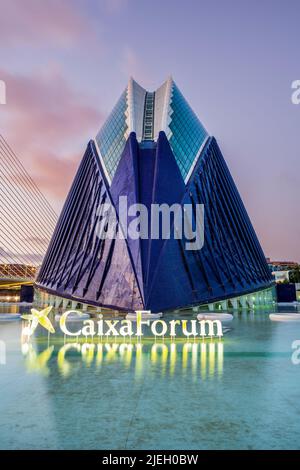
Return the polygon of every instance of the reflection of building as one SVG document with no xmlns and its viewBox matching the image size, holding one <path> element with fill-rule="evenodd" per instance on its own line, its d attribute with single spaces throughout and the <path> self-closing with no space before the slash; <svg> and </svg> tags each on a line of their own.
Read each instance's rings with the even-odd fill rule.
<svg viewBox="0 0 300 470">
<path fill-rule="evenodd" d="M 38 276 L 37 287 L 55 296 L 89 304 L 126 310 L 139 309 L 163 310 L 236 299 L 250 295 L 253 302 L 253 293 L 270 288 L 272 280 L 264 255 L 243 204 L 215 138 L 209 135 L 186 101 L 173 80 L 169 79 L 155 92 L 147 92 L 132 79 L 94 141 L 89 143 L 64 207 Z M 205 241 L 202 250 L 186 250 L 186 239 L 178 239 L 174 236 L 167 240 L 157 239 L 103 239 L 95 234 L 102 214 L 98 209 L 101 202 L 110 202 L 118 213 L 119 196 L 127 196 L 129 204 L 142 203 L 150 210 L 152 204 L 187 204 L 193 208 L 193 215 L 197 204 L 204 204 L 205 210 L 204 235 Z M 117 231 L 122 232 L 124 228 L 117 219 Z M 258 301 L 263 302 L 266 298 L 264 293 Z"/>
</svg>

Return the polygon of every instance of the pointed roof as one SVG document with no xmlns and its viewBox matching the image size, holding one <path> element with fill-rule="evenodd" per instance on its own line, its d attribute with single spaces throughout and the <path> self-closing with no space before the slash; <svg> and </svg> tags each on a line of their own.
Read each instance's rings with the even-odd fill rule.
<svg viewBox="0 0 300 470">
<path fill-rule="evenodd" d="M 37 285 L 51 294 L 89 304 L 128 311 L 146 309 L 156 312 L 215 302 L 271 287 L 273 283 L 263 252 L 221 152 L 214 138 L 210 138 L 191 176 L 189 183 L 185 185 L 174 155 L 164 132 L 160 132 L 157 142 L 146 141 L 139 144 L 134 133 L 130 134 L 110 188 L 107 183 L 93 142 L 89 144 L 70 191 L 38 276 Z M 191 249 L 186 246 L 191 241 L 183 231 L 179 238 L 172 229 L 169 237 L 155 236 L 138 237 L 124 236 L 135 216 L 119 205 L 119 196 L 128 196 L 128 208 L 135 203 L 140 203 L 147 207 L 148 231 L 153 220 L 150 206 L 166 204 L 170 208 L 174 203 L 184 209 L 185 204 L 195 208 L 197 204 L 205 204 L 205 216 L 200 228 L 204 243 L 199 249 Z M 108 201 L 117 212 L 116 229 L 121 237 L 104 237 L 105 227 L 102 222 L 105 208 L 101 205 Z M 129 217 L 120 217 L 125 211 Z"/>
<path fill-rule="evenodd" d="M 115 173 L 128 136 L 131 132 L 135 132 L 138 142 L 145 140 L 158 140 L 159 132 L 164 131 L 168 139 L 185 182 L 187 182 L 208 138 L 208 134 L 204 127 L 185 99 L 171 76 L 155 91 L 151 92 L 147 91 L 131 77 L 119 100 L 96 137 L 96 142 L 103 167 L 104 166 L 107 177 L 110 183 Z"/>
</svg>

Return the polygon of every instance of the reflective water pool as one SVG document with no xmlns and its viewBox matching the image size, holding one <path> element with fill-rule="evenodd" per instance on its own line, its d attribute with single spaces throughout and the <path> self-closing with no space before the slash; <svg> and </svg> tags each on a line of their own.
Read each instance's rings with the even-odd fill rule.
<svg viewBox="0 0 300 470">
<path fill-rule="evenodd" d="M 147 340 L 141 344 L 134 342 L 102 343 L 66 342 L 60 334 L 48 336 L 39 328 L 29 344 L 21 340 L 23 322 L 0 322 L 0 449 L 286 449 L 300 449 L 300 365 L 292 364 L 293 342 L 300 339 L 300 322 L 288 323 L 271 322 L 267 311 L 236 314 L 229 332 L 219 341 L 176 342 Z"/>
</svg>

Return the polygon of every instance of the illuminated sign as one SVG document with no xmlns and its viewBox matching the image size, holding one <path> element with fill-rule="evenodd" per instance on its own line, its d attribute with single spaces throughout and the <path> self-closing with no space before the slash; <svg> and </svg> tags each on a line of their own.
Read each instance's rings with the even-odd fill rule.
<svg viewBox="0 0 300 470">
<path fill-rule="evenodd" d="M 102 315 L 98 315 L 99 320 L 95 321 L 91 319 L 83 320 L 83 327 L 76 330 L 70 330 L 67 324 L 67 319 L 70 314 L 78 313 L 80 316 L 80 312 L 73 310 L 69 310 L 62 315 L 60 319 L 60 328 L 65 335 L 77 337 L 82 335 L 86 337 L 107 337 L 111 336 L 116 337 L 137 337 L 142 338 L 145 334 L 145 329 L 155 337 L 170 337 L 174 338 L 179 335 L 187 337 L 223 337 L 222 325 L 221 321 L 216 319 L 212 320 L 207 319 L 199 320 L 194 319 L 190 320 L 183 320 L 175 319 L 168 321 L 158 319 L 156 320 L 142 319 L 142 311 L 137 311 L 137 316 L 136 321 L 126 319 L 120 320 L 104 320 Z"/>
<path fill-rule="evenodd" d="M 193 319 L 189 320 L 183 319 L 175 319 L 168 321 L 159 319 L 153 320 L 142 318 L 143 311 L 136 311 L 136 320 L 122 319 L 104 319 L 102 314 L 98 315 L 97 320 L 89 319 L 83 320 L 81 328 L 71 329 L 67 324 L 70 315 L 76 315 L 80 318 L 83 314 L 77 310 L 67 310 L 60 318 L 59 323 L 61 331 L 67 336 L 72 337 L 77 337 L 81 336 L 88 337 L 125 337 L 134 337 L 141 338 L 145 335 L 145 331 L 147 336 L 176 338 L 176 336 L 183 337 L 216 337 L 221 338 L 223 335 L 222 324 L 220 320 L 214 319 L 203 319 L 199 320 Z M 31 308 L 31 315 L 24 315 L 21 317 L 29 322 L 29 326 L 24 329 L 23 334 L 29 336 L 33 334 L 38 324 L 45 328 L 50 333 L 56 333 L 49 319 L 48 315 L 52 307 L 48 307 L 40 312 Z"/>
<path fill-rule="evenodd" d="M 39 311 L 35 309 L 31 309 L 31 314 L 25 314 L 21 316 L 21 318 L 28 321 L 29 322 L 29 326 L 23 332 L 23 334 L 27 334 L 27 336 L 31 336 L 34 332 L 39 324 L 44 328 L 51 333 L 55 333 L 55 331 L 51 322 L 48 317 L 49 314 L 52 309 L 52 306 L 50 306 L 40 311 Z"/>
</svg>

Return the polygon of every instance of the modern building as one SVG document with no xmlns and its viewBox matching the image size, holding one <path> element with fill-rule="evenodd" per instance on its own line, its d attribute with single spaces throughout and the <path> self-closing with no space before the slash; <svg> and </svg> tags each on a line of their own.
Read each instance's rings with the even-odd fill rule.
<svg viewBox="0 0 300 470">
<path fill-rule="evenodd" d="M 290 273 L 295 271 L 295 270 L 299 269 L 299 265 L 297 262 L 291 261 L 274 261 L 269 258 L 266 258 L 270 273 L 272 274 L 273 278 L 276 282 L 277 283 L 285 283 L 290 281 Z"/>
<path fill-rule="evenodd" d="M 148 92 L 131 79 L 112 112 L 94 140 L 89 142 L 58 222 L 37 279 L 36 286 L 39 291 L 55 299 L 55 306 L 64 298 L 81 303 L 122 310 L 148 309 L 155 312 L 221 302 L 226 308 L 229 300 L 234 308 L 256 300 L 262 304 L 270 299 L 273 282 L 265 257 L 247 213 L 215 138 L 209 134 L 189 105 L 173 80 L 169 78 L 156 92 Z M 119 205 L 119 196 L 127 196 L 130 204 L 142 204 L 150 209 L 153 204 L 184 205 L 189 204 L 194 210 L 198 204 L 204 204 L 204 246 L 197 250 L 188 250 L 184 239 L 172 236 L 168 239 L 159 238 L 137 239 L 124 238 L 107 239 L 97 236 L 99 221 L 103 216 L 98 209 L 100 204 L 106 201 L 114 207 L 117 215 L 116 231 L 124 233 Z"/>
<path fill-rule="evenodd" d="M 269 258 L 266 258 L 267 263 L 271 272 L 280 271 L 290 271 L 298 268 L 300 264 L 294 261 L 284 261 L 286 260 L 278 261 L 274 261 Z"/>
</svg>

